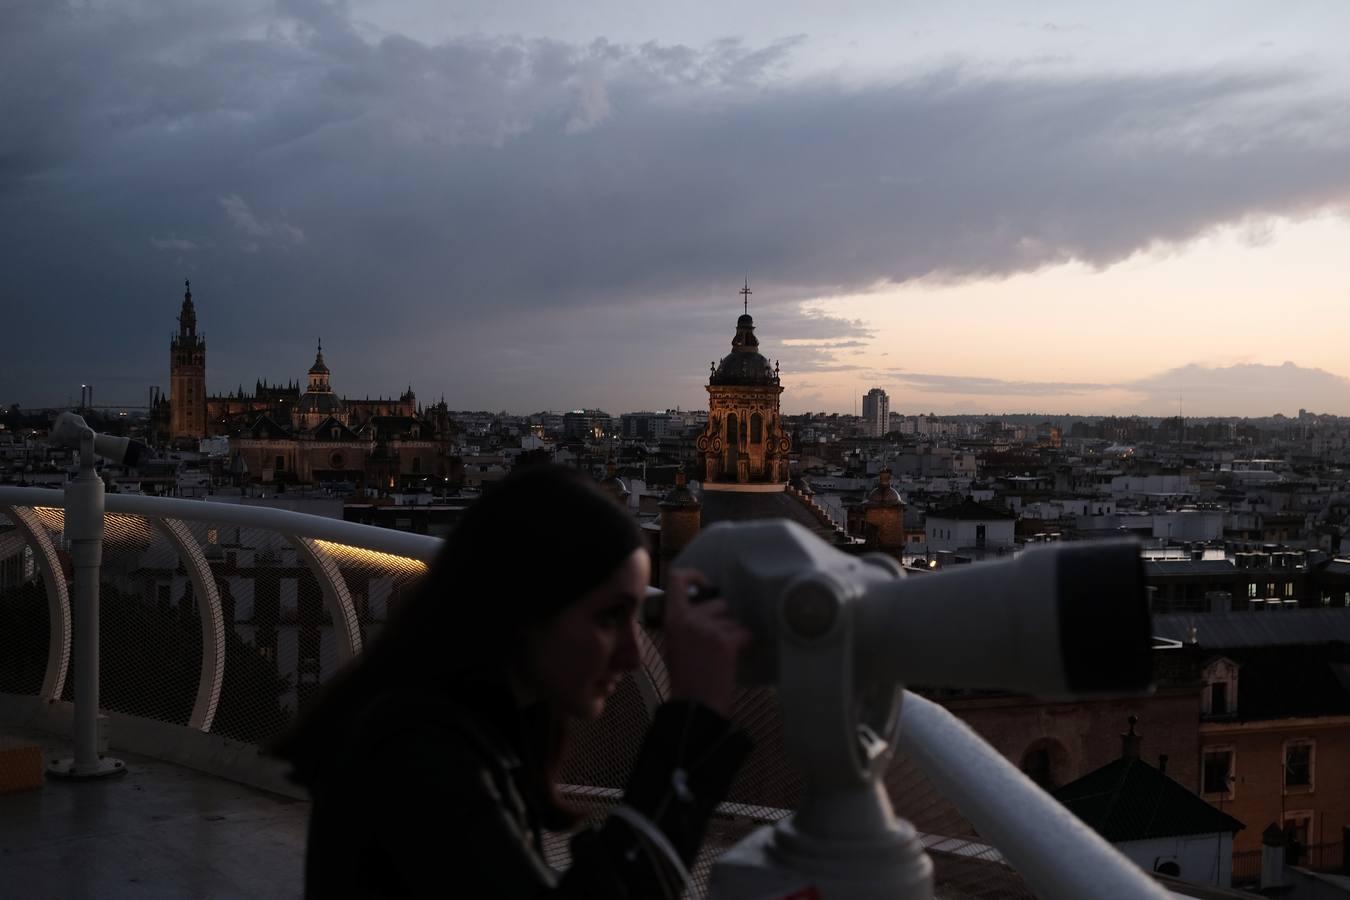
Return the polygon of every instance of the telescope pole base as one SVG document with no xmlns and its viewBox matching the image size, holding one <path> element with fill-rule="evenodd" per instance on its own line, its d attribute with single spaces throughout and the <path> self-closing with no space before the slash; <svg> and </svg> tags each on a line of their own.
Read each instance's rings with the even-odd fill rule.
<svg viewBox="0 0 1350 900">
<path fill-rule="evenodd" d="M 712 900 L 781 900 L 800 897 L 815 900 L 934 900 L 933 865 L 912 827 L 902 822 L 885 843 L 813 840 L 795 832 L 789 840 L 796 852 L 784 854 L 782 830 L 792 831 L 791 819 L 756 830 L 720 857 L 712 866 L 708 897 Z"/>
<path fill-rule="evenodd" d="M 49 763 L 45 771 L 48 776 L 64 780 L 91 780 L 111 777 L 125 774 L 128 770 L 122 760 L 101 756 L 95 763 L 80 765 L 72 758 L 57 759 Z"/>
</svg>

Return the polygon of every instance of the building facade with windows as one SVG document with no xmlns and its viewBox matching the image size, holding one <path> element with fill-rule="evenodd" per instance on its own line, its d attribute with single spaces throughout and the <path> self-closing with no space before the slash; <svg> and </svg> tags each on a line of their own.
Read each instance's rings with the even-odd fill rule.
<svg viewBox="0 0 1350 900">
<path fill-rule="evenodd" d="M 1016 514 L 981 504 L 968 497 L 962 503 L 929 512 L 925 520 L 925 540 L 929 551 L 987 551 L 995 553 L 1013 549 L 1015 538 Z"/>
<path fill-rule="evenodd" d="M 862 416 L 866 435 L 873 437 L 882 437 L 888 432 L 890 415 L 889 398 L 886 392 L 878 387 L 874 387 L 862 398 Z"/>
<path fill-rule="evenodd" d="M 1237 837 L 1235 851 L 1259 851 L 1261 834 L 1270 823 L 1278 825 L 1303 848 L 1342 842 L 1350 823 L 1350 644 L 1336 643 L 1230 648 L 1213 655 L 1203 667 L 1200 733 L 1201 793 L 1210 803 L 1251 826 Z"/>
</svg>

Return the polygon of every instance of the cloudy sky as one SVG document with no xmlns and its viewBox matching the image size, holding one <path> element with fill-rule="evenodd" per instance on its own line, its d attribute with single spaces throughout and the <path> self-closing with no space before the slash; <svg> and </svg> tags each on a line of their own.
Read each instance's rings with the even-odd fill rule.
<svg viewBox="0 0 1350 900">
<path fill-rule="evenodd" d="M 747 274 L 763 351 L 783 364 L 786 409 L 851 410 L 859 392 L 881 385 L 899 412 L 1055 412 L 1244 415 L 1313 410 L 1350 415 L 1350 60 L 1343 47 L 1350 11 L 1344 3 L 1141 3 L 1089 12 L 1076 3 L 657 3 L 498 0 L 148 2 L 0 0 L 0 334 L 6 337 L 0 403 L 68 403 L 88 381 L 100 402 L 143 403 L 148 385 L 168 386 L 168 344 L 186 278 L 192 278 L 213 392 L 303 377 L 321 336 L 337 390 L 356 397 L 415 390 L 459 408 L 620 410 L 703 405 L 708 361 L 727 353 Z"/>
</svg>

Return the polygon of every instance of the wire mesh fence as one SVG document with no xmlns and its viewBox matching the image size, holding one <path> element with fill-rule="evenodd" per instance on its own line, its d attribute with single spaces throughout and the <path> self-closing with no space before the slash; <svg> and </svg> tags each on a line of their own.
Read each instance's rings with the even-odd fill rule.
<svg viewBox="0 0 1350 900">
<path fill-rule="evenodd" d="M 349 604 L 358 646 L 372 638 L 426 568 L 421 561 L 322 541 L 311 542 L 325 571 L 296 549 L 296 537 L 270 529 L 216 525 L 208 522 L 179 523 L 176 534 L 164 521 L 135 515 L 106 514 L 100 578 L 100 706 L 107 710 L 188 726 L 204 680 L 214 674 L 203 668 L 203 639 L 220 640 L 223 657 L 210 731 L 260 745 L 283 729 L 343 663 L 342 641 L 337 633 L 332 606 L 339 601 Z M 9 516 L 0 519 L 0 692 L 36 695 L 41 689 L 52 643 L 50 601 L 31 541 Z M 60 508 L 33 508 L 31 522 L 49 538 L 57 552 L 58 578 L 72 585 L 70 554 L 63 545 L 64 513 Z M 73 701 L 75 661 L 69 654 L 59 698 Z M 218 636 L 210 627 L 212 612 L 224 626 Z M 78 628 L 72 602 L 66 611 Z M 333 580 L 326 592 L 320 578 Z"/>
<path fill-rule="evenodd" d="M 0 692 L 36 696 L 41 690 L 46 672 L 51 636 L 47 591 L 33 549 L 24 534 L 8 516 L 0 515 L 0 655 Z"/>
</svg>

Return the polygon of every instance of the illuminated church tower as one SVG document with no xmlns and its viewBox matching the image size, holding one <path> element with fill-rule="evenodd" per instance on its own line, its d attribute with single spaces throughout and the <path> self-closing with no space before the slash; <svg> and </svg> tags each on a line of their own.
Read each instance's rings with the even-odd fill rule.
<svg viewBox="0 0 1350 900">
<path fill-rule="evenodd" d="M 707 390 L 709 394 L 709 415 L 707 427 L 697 441 L 704 490 L 782 491 L 788 481 L 791 441 L 782 428 L 780 416 L 780 396 L 783 392 L 777 367 L 760 354 L 753 319 L 748 312 L 748 298 L 751 293 L 747 282 L 743 289 L 744 313 L 738 320 L 731 352 L 713 367 Z"/>
<path fill-rule="evenodd" d="M 204 336 L 197 335 L 195 310 L 190 289 L 190 281 L 185 281 L 185 293 L 179 317 L 179 333 L 171 340 L 170 386 L 170 439 L 193 439 L 206 437 L 207 415 L 205 369 L 206 348 Z"/>
</svg>

